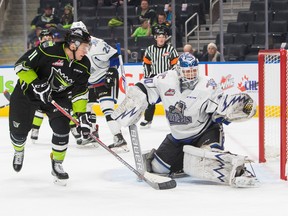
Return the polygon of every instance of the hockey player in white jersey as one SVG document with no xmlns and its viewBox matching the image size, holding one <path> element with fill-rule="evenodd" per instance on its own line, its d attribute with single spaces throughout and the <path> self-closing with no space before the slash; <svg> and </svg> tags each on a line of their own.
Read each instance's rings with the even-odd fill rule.
<svg viewBox="0 0 288 216">
<path fill-rule="evenodd" d="M 198 69 L 198 61 L 191 53 L 184 53 L 180 55 L 178 66 L 175 70 L 170 70 L 150 79 L 145 79 L 138 83 L 134 86 L 129 88 L 126 97 L 112 115 L 112 118 L 116 119 L 123 126 L 134 124 L 138 121 L 142 113 L 148 105 L 156 103 L 161 99 L 171 131 L 166 137 L 157 150 L 154 149 L 149 153 L 145 155 L 147 172 L 163 174 L 168 174 L 183 172 L 193 177 L 199 178 L 229 185 L 236 187 L 252 187 L 257 186 L 259 182 L 253 172 L 253 174 L 246 169 L 245 164 L 251 162 L 247 157 L 234 154 L 224 151 L 224 142 L 223 123 L 228 124 L 235 121 L 246 120 L 250 118 L 255 114 L 256 106 L 254 101 L 249 95 L 241 93 L 233 95 L 225 95 L 223 91 L 217 85 L 213 79 L 205 76 L 199 76 Z"/>
<path fill-rule="evenodd" d="M 99 102 L 101 109 L 105 116 L 108 125 L 110 130 L 114 137 L 114 143 L 108 146 L 110 148 L 119 148 L 125 151 L 129 151 L 127 147 L 127 143 L 123 136 L 121 132 L 121 128 L 118 122 L 111 118 L 111 115 L 114 110 L 114 106 L 117 102 L 119 90 L 119 79 L 118 72 L 119 62 L 117 50 L 107 44 L 104 40 L 91 36 L 91 47 L 87 55 L 91 63 L 91 74 L 89 80 L 88 85 L 90 89 L 89 94 L 89 100 L 87 106 L 87 111 L 93 112 L 92 107 L 94 103 Z M 72 127 L 72 132 L 77 139 L 77 143 L 83 145 L 94 142 L 91 138 L 87 140 L 80 139 L 80 135 L 75 128 Z M 78 28 L 88 32 L 86 26 L 82 21 L 72 23 L 71 29 Z M 90 121 L 95 123 L 95 129 L 94 134 L 98 137 L 98 125 L 96 125 L 96 114 L 95 119 Z"/>
</svg>

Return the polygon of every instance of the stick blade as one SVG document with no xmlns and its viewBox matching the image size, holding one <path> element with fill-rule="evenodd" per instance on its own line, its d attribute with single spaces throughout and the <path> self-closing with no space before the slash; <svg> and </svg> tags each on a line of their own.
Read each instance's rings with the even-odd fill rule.
<svg viewBox="0 0 288 216">
<path fill-rule="evenodd" d="M 143 176 L 144 176 L 144 181 L 150 185 L 152 187 L 157 190 L 163 190 L 172 189 L 176 187 L 177 185 L 176 181 L 168 177 L 160 176 L 152 173 L 146 172 L 145 172 Z"/>
</svg>

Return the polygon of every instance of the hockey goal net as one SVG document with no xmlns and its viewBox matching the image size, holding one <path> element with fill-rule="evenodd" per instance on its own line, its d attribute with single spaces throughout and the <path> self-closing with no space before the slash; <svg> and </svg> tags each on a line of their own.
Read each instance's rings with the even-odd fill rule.
<svg viewBox="0 0 288 216">
<path fill-rule="evenodd" d="M 288 61 L 287 50 L 283 49 L 278 50 L 261 50 L 258 54 L 258 61 L 259 83 L 258 87 L 259 91 L 259 163 L 263 163 L 270 159 L 280 158 L 280 178 L 287 181 L 287 153 L 288 149 L 287 124 L 288 124 L 287 117 L 287 108 L 288 98 L 287 91 L 288 85 L 287 80 L 288 73 L 287 68 Z"/>
</svg>

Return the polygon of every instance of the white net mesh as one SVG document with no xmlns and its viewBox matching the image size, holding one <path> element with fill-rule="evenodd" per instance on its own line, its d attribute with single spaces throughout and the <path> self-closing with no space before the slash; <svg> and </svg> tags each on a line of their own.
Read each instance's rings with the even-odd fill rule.
<svg viewBox="0 0 288 216">
<path fill-rule="evenodd" d="M 264 140 L 265 144 L 264 148 L 265 154 L 265 158 L 268 159 L 278 157 L 280 154 L 280 55 L 274 54 L 265 55 L 264 60 L 264 69 L 263 73 L 264 77 L 264 103 L 265 109 L 264 128 Z"/>
</svg>

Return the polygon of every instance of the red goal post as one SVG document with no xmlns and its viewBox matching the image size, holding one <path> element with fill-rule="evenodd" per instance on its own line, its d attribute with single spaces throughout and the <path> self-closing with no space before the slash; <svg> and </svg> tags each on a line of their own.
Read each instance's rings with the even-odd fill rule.
<svg viewBox="0 0 288 216">
<path fill-rule="evenodd" d="M 263 163 L 271 157 L 273 158 L 280 156 L 280 178 L 287 181 L 287 153 L 288 149 L 287 126 L 287 109 L 288 101 L 287 90 L 288 86 L 287 81 L 288 72 L 287 69 L 288 61 L 287 50 L 283 49 L 276 50 L 260 50 L 258 54 L 258 81 L 259 101 L 258 105 L 259 121 L 259 162 Z"/>
</svg>

